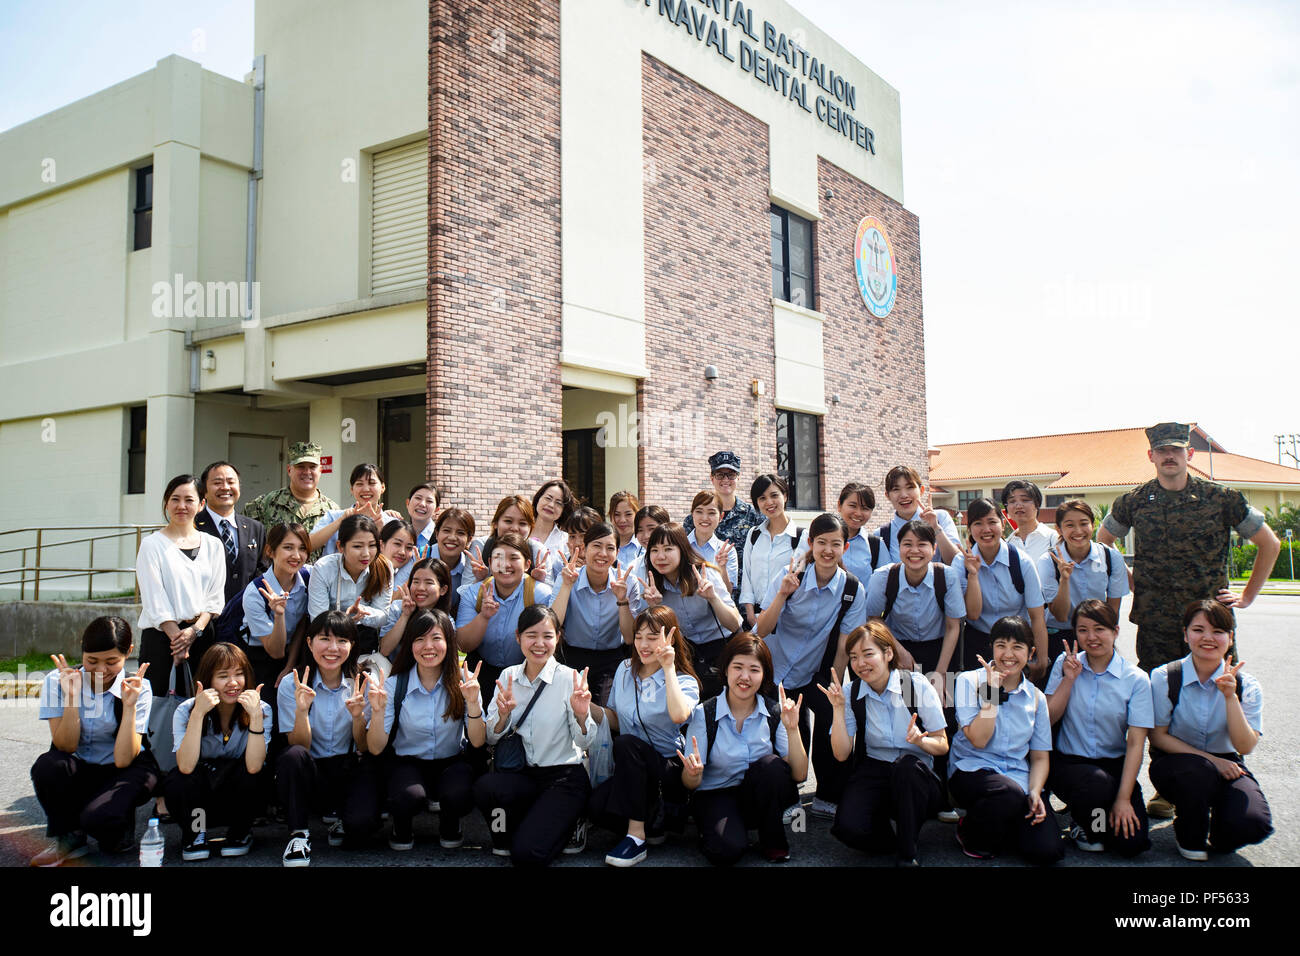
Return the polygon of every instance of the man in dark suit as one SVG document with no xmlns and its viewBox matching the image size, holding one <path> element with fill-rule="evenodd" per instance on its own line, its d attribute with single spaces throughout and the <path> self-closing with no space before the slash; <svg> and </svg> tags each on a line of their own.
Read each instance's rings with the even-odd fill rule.
<svg viewBox="0 0 1300 956">
<path fill-rule="evenodd" d="M 242 592 L 253 578 L 268 566 L 263 554 L 265 543 L 265 528 L 260 522 L 234 512 L 240 496 L 239 476 L 236 468 L 228 462 L 219 461 L 206 466 L 200 477 L 200 492 L 206 500 L 206 507 L 196 516 L 195 525 L 199 530 L 217 537 L 225 549 L 227 570 L 225 590 L 225 598 L 227 602 L 235 595 Z"/>
</svg>

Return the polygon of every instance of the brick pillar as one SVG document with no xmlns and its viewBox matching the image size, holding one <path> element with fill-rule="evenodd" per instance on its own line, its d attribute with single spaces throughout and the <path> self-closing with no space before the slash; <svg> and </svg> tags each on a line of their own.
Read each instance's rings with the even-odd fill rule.
<svg viewBox="0 0 1300 956">
<path fill-rule="evenodd" d="M 427 472 L 446 491 L 447 499 L 480 515 L 490 512 L 501 495 L 519 490 L 530 495 L 545 477 L 560 474 L 562 461 L 560 177 L 560 101 L 559 0 L 431 0 L 429 50 L 429 220 L 427 418 Z"/>
</svg>

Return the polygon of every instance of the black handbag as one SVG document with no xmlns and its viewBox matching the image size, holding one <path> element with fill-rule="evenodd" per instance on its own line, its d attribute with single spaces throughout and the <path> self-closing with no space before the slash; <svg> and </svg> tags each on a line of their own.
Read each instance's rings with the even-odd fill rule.
<svg viewBox="0 0 1300 956">
<path fill-rule="evenodd" d="M 524 742 L 517 732 L 527 718 L 531 710 L 547 687 L 548 683 L 542 682 L 532 697 L 519 719 L 506 735 L 499 740 L 494 748 L 493 763 L 494 770 L 505 772 L 519 772 L 527 768 L 527 756 Z"/>
</svg>

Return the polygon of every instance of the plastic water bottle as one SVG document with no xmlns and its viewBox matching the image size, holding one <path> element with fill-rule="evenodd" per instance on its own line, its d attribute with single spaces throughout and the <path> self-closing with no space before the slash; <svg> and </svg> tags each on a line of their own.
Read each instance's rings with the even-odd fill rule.
<svg viewBox="0 0 1300 956">
<path fill-rule="evenodd" d="M 139 858 L 141 867 L 161 867 L 163 863 L 165 841 L 157 818 L 151 817 L 148 822 L 147 830 L 139 846 Z"/>
</svg>

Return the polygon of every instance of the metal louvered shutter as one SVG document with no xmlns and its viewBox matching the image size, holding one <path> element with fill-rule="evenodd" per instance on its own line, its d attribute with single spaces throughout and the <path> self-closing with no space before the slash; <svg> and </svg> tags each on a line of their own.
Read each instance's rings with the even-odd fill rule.
<svg viewBox="0 0 1300 956">
<path fill-rule="evenodd" d="M 371 295 L 403 289 L 424 287 L 426 283 L 428 226 L 427 193 L 428 140 L 420 140 L 374 154 L 372 182 L 371 265 Z"/>
</svg>

